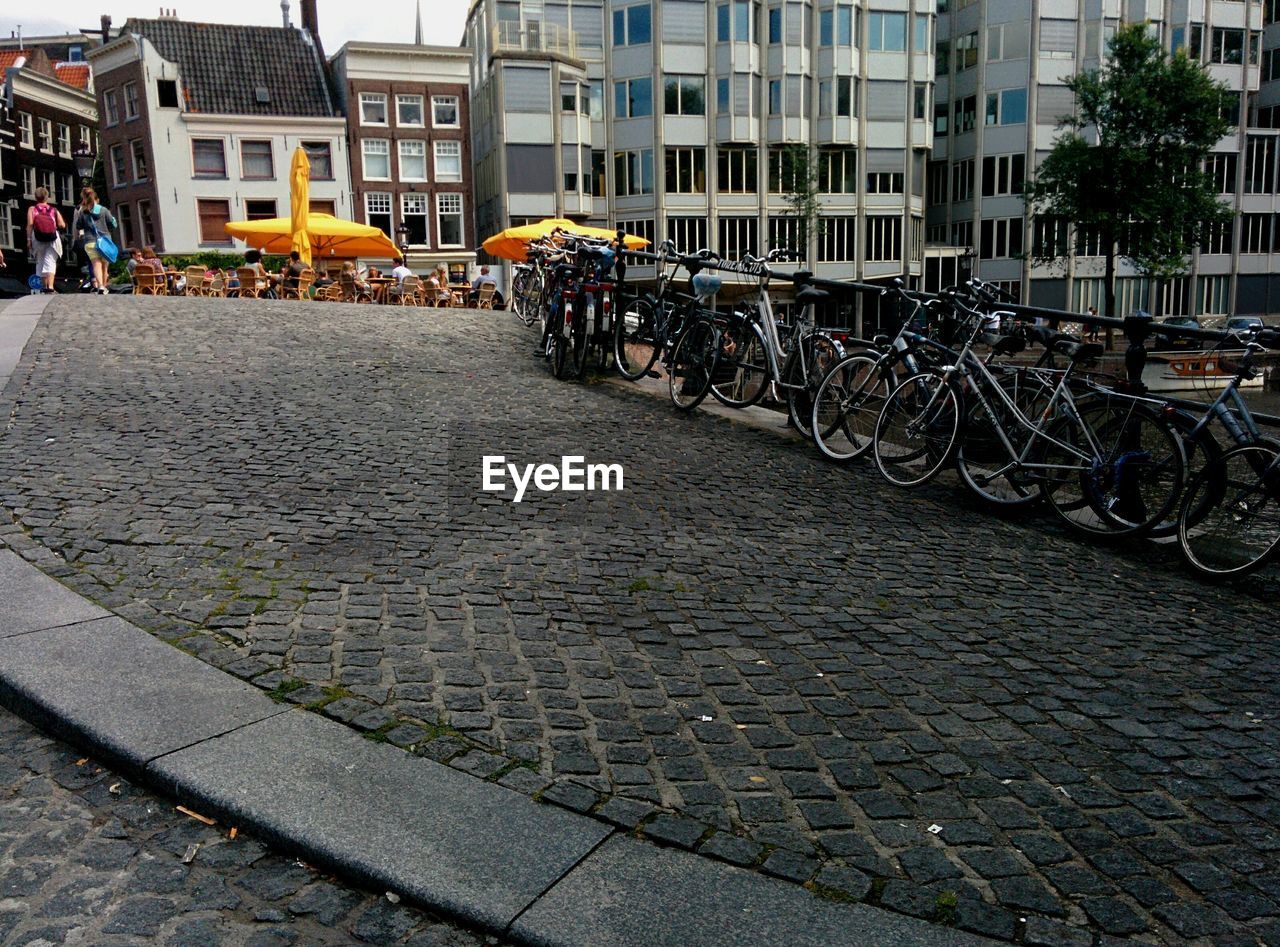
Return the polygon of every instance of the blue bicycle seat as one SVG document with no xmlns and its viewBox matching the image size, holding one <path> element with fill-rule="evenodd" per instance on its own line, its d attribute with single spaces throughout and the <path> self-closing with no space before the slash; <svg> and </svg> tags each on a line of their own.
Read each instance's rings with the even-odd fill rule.
<svg viewBox="0 0 1280 947">
<path fill-rule="evenodd" d="M 722 285 L 721 277 L 708 273 L 699 273 L 693 277 L 691 282 L 694 293 L 699 299 L 708 298 L 715 295 L 720 289 Z"/>
</svg>

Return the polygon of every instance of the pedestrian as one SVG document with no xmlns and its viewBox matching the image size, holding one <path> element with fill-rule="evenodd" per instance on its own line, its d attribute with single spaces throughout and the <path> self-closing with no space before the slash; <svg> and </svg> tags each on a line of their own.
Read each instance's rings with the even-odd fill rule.
<svg viewBox="0 0 1280 947">
<path fill-rule="evenodd" d="M 84 187 L 81 193 L 81 200 L 73 219 L 72 232 L 78 241 L 83 238 L 83 248 L 90 261 L 93 291 L 106 295 L 109 281 L 108 270 L 111 261 L 99 250 L 98 241 L 102 238 L 110 239 L 110 230 L 118 224 L 110 211 L 99 203 L 93 187 Z"/>
<path fill-rule="evenodd" d="M 1100 326 L 1095 322 L 1091 322 L 1088 327 L 1088 341 L 1095 342 L 1099 340 Z M 1098 311 L 1096 306 L 1090 305 L 1087 310 L 1088 315 L 1092 317 L 1098 317 Z"/>
<path fill-rule="evenodd" d="M 42 186 L 35 189 L 35 204 L 27 210 L 27 233 L 28 245 L 35 258 L 36 273 L 41 277 L 43 293 L 55 293 L 54 282 L 58 263 L 63 250 L 60 232 L 66 228 L 66 223 L 60 212 L 48 203 L 49 191 Z"/>
</svg>

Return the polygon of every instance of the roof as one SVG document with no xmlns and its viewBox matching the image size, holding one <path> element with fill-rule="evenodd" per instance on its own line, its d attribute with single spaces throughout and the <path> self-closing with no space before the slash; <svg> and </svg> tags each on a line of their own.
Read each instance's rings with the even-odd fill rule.
<svg viewBox="0 0 1280 947">
<path fill-rule="evenodd" d="M 319 54 L 306 31 L 292 28 L 196 23 L 169 19 L 128 19 L 122 32 L 139 34 L 149 41 L 163 58 L 178 65 L 189 111 L 233 115 L 336 116 Z"/>
<path fill-rule="evenodd" d="M 79 89 L 88 90 L 91 72 L 89 64 L 82 62 L 56 62 L 55 67 L 56 76 L 60 81 Z"/>
<path fill-rule="evenodd" d="M 16 61 L 20 58 L 28 58 L 32 55 L 32 51 L 28 49 L 15 49 L 11 50 L 5 49 L 0 51 L 0 70 L 7 69 L 15 65 Z"/>
</svg>

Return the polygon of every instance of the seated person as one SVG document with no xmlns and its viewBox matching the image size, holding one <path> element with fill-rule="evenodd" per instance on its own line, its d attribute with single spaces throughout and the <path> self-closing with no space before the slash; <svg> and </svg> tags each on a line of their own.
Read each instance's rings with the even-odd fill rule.
<svg viewBox="0 0 1280 947">
<path fill-rule="evenodd" d="M 361 291 L 367 292 L 370 288 L 369 284 L 362 278 L 353 261 L 349 260 L 343 263 L 341 271 L 341 279 L 345 280 L 349 277 L 353 282 L 356 288 Z"/>
<path fill-rule="evenodd" d="M 268 287 L 265 291 L 270 298 L 275 298 L 275 293 L 271 287 L 279 280 L 279 276 L 274 276 L 267 271 L 261 261 L 261 253 L 257 250 L 252 248 L 245 251 L 245 265 L 255 270 L 260 284 Z"/>
<path fill-rule="evenodd" d="M 490 269 L 488 265 L 482 265 L 479 273 L 471 283 L 471 291 L 469 298 L 473 302 L 478 298 L 480 289 L 484 285 L 492 285 L 496 287 L 498 281 L 490 273 Z"/>
<path fill-rule="evenodd" d="M 403 258 L 396 258 L 395 265 L 391 272 L 391 276 L 396 280 L 398 284 L 402 284 L 405 278 L 414 275 L 410 269 L 406 266 Z"/>
<path fill-rule="evenodd" d="M 141 253 L 141 258 L 138 262 L 144 263 L 149 265 L 158 273 L 165 273 L 165 267 L 154 248 L 148 245 Z"/>
<path fill-rule="evenodd" d="M 134 273 L 137 265 L 143 261 L 143 255 L 141 249 L 135 247 L 128 249 L 128 254 L 129 258 L 126 262 L 126 266 L 130 279 L 134 278 Z"/>
<path fill-rule="evenodd" d="M 290 253 L 289 260 L 282 269 L 281 276 L 285 288 L 294 289 L 298 287 L 301 275 L 308 267 L 301 261 L 299 252 L 295 250 Z"/>
</svg>

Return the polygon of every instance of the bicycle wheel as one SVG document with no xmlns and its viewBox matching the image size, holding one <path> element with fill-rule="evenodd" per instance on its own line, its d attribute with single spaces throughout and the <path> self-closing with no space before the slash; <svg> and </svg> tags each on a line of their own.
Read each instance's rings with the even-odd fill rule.
<svg viewBox="0 0 1280 947">
<path fill-rule="evenodd" d="M 1259 568 L 1280 546 L 1280 451 L 1273 445 L 1260 443 L 1234 447 L 1209 463 L 1187 490 L 1183 499 L 1178 524 L 1179 545 L 1188 564 L 1204 576 L 1216 578 L 1245 575 Z"/>
<path fill-rule="evenodd" d="M 807 438 L 812 438 L 812 421 L 814 398 L 818 387 L 825 376 L 840 360 L 842 354 L 840 348 L 827 336 L 814 333 L 801 342 L 805 352 L 805 367 L 803 376 L 800 360 L 796 357 L 790 372 L 794 381 L 784 375 L 784 379 L 797 387 L 786 388 L 788 410 L 792 423 Z"/>
<path fill-rule="evenodd" d="M 918 486 L 933 478 L 949 460 L 958 437 L 961 414 L 959 400 L 954 388 L 946 384 L 940 375 L 926 372 L 907 377 L 886 399 L 877 420 L 873 438 L 873 454 L 877 468 L 887 481 L 902 487 Z"/>
<path fill-rule="evenodd" d="M 532 308 L 529 297 L 529 291 L 534 278 L 532 270 L 522 270 L 517 272 L 513 280 L 511 307 L 512 311 L 526 327 L 533 323 Z"/>
<path fill-rule="evenodd" d="M 834 365 L 820 384 L 814 398 L 810 424 L 814 442 L 825 457 L 840 463 L 849 462 L 865 453 L 872 445 L 876 420 L 889 394 L 889 378 L 882 368 L 880 358 L 874 353 L 862 352 L 847 357 Z"/>
<path fill-rule="evenodd" d="M 956 452 L 957 471 L 962 482 L 983 502 L 994 507 L 1015 508 L 1037 502 L 1041 496 L 1033 471 L 1021 467 L 999 436 L 1000 429 L 1008 437 L 1016 453 L 1021 454 L 1031 434 L 996 395 L 988 395 L 991 412 L 975 398 L 969 406 L 961 439 Z M 1026 419 L 1036 423 L 1049 401 L 1051 391 L 1036 383 L 1025 384 L 1017 374 L 999 378 L 1000 386 Z"/>
<path fill-rule="evenodd" d="M 713 396 L 728 407 L 743 408 L 756 404 L 760 401 L 768 387 L 769 373 L 763 333 L 755 321 L 743 319 L 731 325 L 722 333 L 721 350 L 711 390 Z"/>
<path fill-rule="evenodd" d="M 1182 444 L 1186 464 L 1184 483 L 1190 484 L 1198 479 L 1224 451 L 1207 427 L 1192 436 L 1196 419 L 1181 412 L 1175 412 L 1169 419 Z M 1214 479 L 1200 491 L 1200 505 L 1189 510 L 1187 515 L 1191 523 L 1197 523 L 1222 494 L 1222 476 L 1225 468 L 1214 466 L 1211 475 Z M 1155 538 L 1174 536 L 1178 533 L 1181 516 L 1181 503 L 1170 512 L 1167 517 L 1150 530 L 1149 535 Z"/>
<path fill-rule="evenodd" d="M 569 361 L 569 341 L 564 334 L 563 315 L 563 299 L 554 301 L 547 319 L 548 337 L 548 356 L 554 377 L 561 379 L 566 378 L 570 368 Z"/>
<path fill-rule="evenodd" d="M 1040 481 L 1041 492 L 1055 513 L 1075 530 L 1096 537 L 1145 534 L 1167 517 L 1178 501 L 1183 483 L 1185 463 L 1180 441 L 1170 426 L 1143 404 L 1129 399 L 1107 398 L 1078 406 L 1079 420 L 1064 417 L 1046 432 L 1052 440 L 1044 440 L 1040 461 L 1045 464 Z"/>
<path fill-rule="evenodd" d="M 575 298 L 571 317 L 569 338 L 570 348 L 570 377 L 575 379 L 584 377 L 590 339 L 591 326 L 594 318 L 594 303 L 589 293 L 580 292 Z"/>
<path fill-rule="evenodd" d="M 719 333 L 711 319 L 695 317 L 680 335 L 673 349 L 667 366 L 670 396 L 676 407 L 684 411 L 692 410 L 705 399 L 710 390 L 719 352 Z"/>
<path fill-rule="evenodd" d="M 619 374 L 627 380 L 635 381 L 647 375 L 657 359 L 660 349 L 657 320 L 654 305 L 650 300 L 640 297 L 631 300 L 617 317 L 613 341 L 615 360 Z"/>
</svg>

